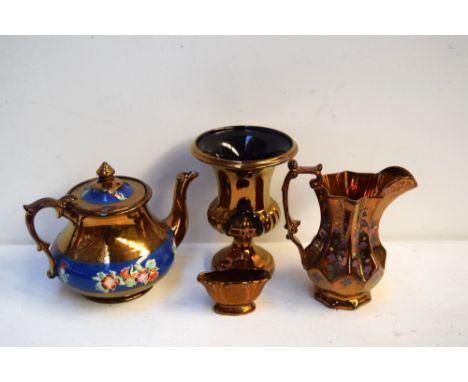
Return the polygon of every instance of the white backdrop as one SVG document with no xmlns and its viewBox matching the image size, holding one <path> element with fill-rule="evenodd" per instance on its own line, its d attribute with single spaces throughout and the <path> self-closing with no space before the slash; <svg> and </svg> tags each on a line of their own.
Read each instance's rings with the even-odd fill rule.
<svg viewBox="0 0 468 382">
<path fill-rule="evenodd" d="M 177 171 L 196 170 L 201 173 L 189 189 L 190 229 L 186 240 L 191 242 L 226 241 L 207 224 L 206 211 L 209 203 L 216 195 L 215 179 L 210 168 L 191 157 L 189 147 L 194 137 L 207 129 L 234 124 L 252 124 L 272 127 L 289 133 L 299 144 L 297 159 L 302 166 L 323 162 L 325 173 L 347 170 L 376 172 L 390 165 L 399 165 L 411 170 L 420 186 L 396 200 L 384 215 L 380 232 L 383 240 L 400 239 L 468 239 L 467 212 L 468 179 L 468 37 L 103 37 L 0 37 L 0 149 L 2 190 L 0 244 L 32 243 L 24 226 L 22 205 L 46 196 L 59 197 L 75 184 L 92 176 L 102 160 L 108 160 L 119 174 L 141 178 L 152 186 L 154 194 L 149 206 L 161 218 L 167 213 L 171 202 L 173 181 Z M 316 232 L 319 219 L 317 201 L 305 178 L 292 185 L 292 209 L 295 217 L 302 219 L 301 236 L 308 242 Z M 43 236 L 52 239 L 64 222 L 55 219 L 53 211 L 46 211 L 37 219 Z M 280 202 L 280 190 L 287 166 L 282 165 L 275 171 L 271 193 Z M 276 229 L 260 240 L 283 242 L 285 234 L 282 221 Z"/>
</svg>

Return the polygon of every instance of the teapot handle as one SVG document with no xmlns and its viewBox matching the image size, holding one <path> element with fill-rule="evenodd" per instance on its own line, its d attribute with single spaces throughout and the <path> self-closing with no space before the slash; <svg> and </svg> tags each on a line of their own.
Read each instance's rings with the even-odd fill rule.
<svg viewBox="0 0 468 382">
<path fill-rule="evenodd" d="M 50 250 L 50 244 L 40 238 L 35 229 L 34 220 L 37 213 L 44 208 L 51 207 L 56 210 L 57 218 L 64 216 L 76 224 L 75 218 L 71 215 L 67 209 L 67 204 L 77 199 L 74 195 L 66 195 L 60 199 L 48 198 L 44 198 L 40 199 L 35 202 L 28 205 L 24 205 L 23 207 L 26 211 L 25 219 L 26 221 L 26 225 L 30 234 L 37 244 L 38 251 L 44 251 L 48 258 L 49 262 L 49 269 L 46 275 L 50 278 L 54 278 L 56 275 L 56 267 L 55 260 Z"/>
<path fill-rule="evenodd" d="M 316 178 L 310 181 L 310 185 L 313 189 L 319 187 L 322 181 L 322 176 L 321 172 L 322 168 L 322 164 L 310 167 L 302 167 L 294 160 L 290 160 L 288 163 L 289 172 L 287 174 L 283 183 L 282 190 L 285 219 L 286 222 L 285 227 L 287 231 L 286 238 L 292 241 L 298 248 L 302 258 L 304 254 L 304 248 L 299 239 L 295 235 L 298 231 L 298 227 L 301 221 L 292 219 L 289 213 L 288 196 L 289 185 L 291 180 L 295 178 L 300 174 L 311 174 L 316 176 Z"/>
</svg>

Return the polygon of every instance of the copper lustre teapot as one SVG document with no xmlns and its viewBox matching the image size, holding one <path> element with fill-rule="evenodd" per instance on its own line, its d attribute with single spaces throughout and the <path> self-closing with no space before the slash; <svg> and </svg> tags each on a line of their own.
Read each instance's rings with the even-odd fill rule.
<svg viewBox="0 0 468 382">
<path fill-rule="evenodd" d="M 90 299 L 100 302 L 120 302 L 130 300 L 140 296 L 146 292 L 163 276 L 167 273 L 173 262 L 175 249 L 183 239 L 188 226 L 188 219 L 186 205 L 186 194 L 189 183 L 199 174 L 195 172 L 182 173 L 177 176 L 172 211 L 166 219 L 159 221 L 147 210 L 147 204 L 152 194 L 150 187 L 142 181 L 130 177 L 114 176 L 114 169 L 104 161 L 97 171 L 98 177 L 78 184 L 60 199 L 44 198 L 25 206 L 27 227 L 39 249 L 45 252 L 49 260 L 49 268 L 47 275 L 51 278 L 58 276 L 61 281 L 75 291 Z M 58 217 L 66 217 L 70 222 L 57 237 L 52 246 L 38 236 L 33 220 L 39 211 L 47 207 L 55 208 Z"/>
</svg>

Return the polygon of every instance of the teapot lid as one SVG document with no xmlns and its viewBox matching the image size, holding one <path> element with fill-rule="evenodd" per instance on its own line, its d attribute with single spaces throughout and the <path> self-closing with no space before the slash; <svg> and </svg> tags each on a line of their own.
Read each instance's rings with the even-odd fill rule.
<svg viewBox="0 0 468 382">
<path fill-rule="evenodd" d="M 70 207 L 78 213 L 85 215 L 104 216 L 128 212 L 146 203 L 151 197 L 151 190 L 149 186 L 140 180 L 123 176 L 118 177 L 114 176 L 115 171 L 107 162 L 103 162 L 96 172 L 99 178 L 94 178 L 81 183 L 72 188 L 68 193 L 76 197 L 76 200 L 70 203 Z"/>
</svg>

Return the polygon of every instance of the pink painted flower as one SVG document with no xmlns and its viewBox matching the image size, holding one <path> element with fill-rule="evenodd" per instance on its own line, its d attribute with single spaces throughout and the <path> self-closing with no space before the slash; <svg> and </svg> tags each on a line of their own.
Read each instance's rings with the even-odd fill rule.
<svg viewBox="0 0 468 382">
<path fill-rule="evenodd" d="M 106 275 L 101 281 L 101 284 L 104 289 L 113 289 L 117 287 L 118 283 L 118 281 L 114 276 L 110 275 Z"/>
<path fill-rule="evenodd" d="M 361 242 L 359 245 L 359 249 L 362 250 L 366 249 L 368 246 L 369 245 L 365 242 Z"/>
<path fill-rule="evenodd" d="M 148 271 L 144 270 L 145 271 L 140 272 L 136 278 L 138 283 L 146 284 L 148 281 L 149 274 Z"/>
</svg>

